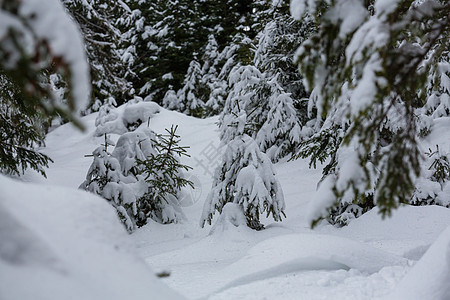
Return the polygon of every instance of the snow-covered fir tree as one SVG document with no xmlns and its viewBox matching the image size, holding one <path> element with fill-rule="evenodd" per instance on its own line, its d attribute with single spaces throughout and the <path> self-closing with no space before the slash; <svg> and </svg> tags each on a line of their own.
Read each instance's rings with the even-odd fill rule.
<svg viewBox="0 0 450 300">
<path fill-rule="evenodd" d="M 248 129 L 252 129 L 251 131 L 247 130 L 246 133 L 252 136 L 263 121 L 264 116 L 261 114 L 267 109 L 267 102 L 261 101 L 262 97 L 257 97 L 257 93 L 265 92 L 260 88 L 259 88 L 264 80 L 263 75 L 257 68 L 252 65 L 243 65 L 237 64 L 231 71 L 228 77 L 229 91 L 223 111 L 219 118 L 219 125 L 221 129 L 221 140 L 223 140 L 226 130 L 223 129 L 225 120 L 227 118 L 232 114 L 236 114 L 242 110 L 242 111 L 246 113 L 246 121 L 251 123 Z M 238 106 L 238 111 L 235 110 Z"/>
<path fill-rule="evenodd" d="M 118 140 L 113 152 L 109 153 L 107 150 L 107 145 L 115 145 L 105 137 L 105 145 L 98 148 L 93 151 L 94 160 L 86 176 L 85 180 L 79 187 L 99 195 L 109 201 L 116 209 L 120 218 L 125 225 L 128 231 L 132 232 L 136 227 L 137 222 L 139 221 L 138 200 L 140 195 L 145 187 L 139 180 L 138 176 L 142 171 L 137 165 L 136 159 L 144 159 L 154 152 L 153 145 L 151 140 L 154 136 L 153 132 L 148 130 L 140 133 L 132 132 L 123 134 Z"/>
<path fill-rule="evenodd" d="M 145 31 L 139 38 L 144 38 L 145 42 L 139 43 L 136 56 L 140 66 L 135 72 L 137 76 L 137 80 L 136 87 L 140 96 L 144 97 L 149 96 L 151 100 L 158 103 L 162 103 L 164 96 L 171 85 L 176 92 L 182 87 L 190 62 L 194 59 L 194 54 L 205 44 L 207 37 L 207 33 L 204 29 L 202 22 L 203 16 L 199 12 L 199 8 L 198 1 L 177 0 L 175 1 L 161 1 L 149 2 L 136 1 L 136 5 L 142 12 L 145 17 Z"/>
<path fill-rule="evenodd" d="M 204 74 L 203 79 L 205 84 L 213 82 L 217 77 L 218 73 L 217 66 L 219 62 L 218 60 L 220 55 L 219 48 L 218 44 L 213 33 L 208 36 L 208 42 L 205 47 L 203 51 L 204 53 L 202 57 L 203 64 L 202 67 L 202 74 Z"/>
<path fill-rule="evenodd" d="M 449 165 L 450 157 L 448 153 L 438 145 L 436 145 L 425 152 L 425 159 L 421 166 L 421 176 L 415 183 L 415 189 L 410 201 L 412 205 L 426 205 L 435 204 L 450 207 L 450 163 Z M 450 115 L 450 49 L 443 49 L 441 60 L 436 64 L 432 68 L 428 74 L 427 81 L 427 91 L 428 97 L 426 103 L 423 108 L 416 110 L 422 113 L 418 121 L 421 135 L 426 135 L 430 132 L 435 119 L 446 117 Z M 434 48 L 427 57 L 430 58 L 436 54 Z"/>
<path fill-rule="evenodd" d="M 295 152 L 295 148 L 300 142 L 302 138 L 302 132 L 298 118 L 293 104 L 293 100 L 290 94 L 285 93 L 277 81 L 277 76 L 267 83 L 270 87 L 270 95 L 268 101 L 269 110 L 265 121 L 256 134 L 256 140 L 261 150 L 267 154 L 270 159 L 274 162 L 278 161 L 279 159 Z"/>
<path fill-rule="evenodd" d="M 252 137 L 244 132 L 248 132 L 247 116 L 245 110 L 240 107 L 244 105 L 245 94 L 230 95 L 225 106 L 228 110 L 221 115 L 221 143 L 226 149 L 221 162 L 215 172 L 213 186 L 207 197 L 204 206 L 200 224 L 202 228 L 206 222 L 211 223 L 215 211 L 221 212 L 227 202 L 238 203 L 247 219 L 247 225 L 251 228 L 258 230 L 264 228 L 260 221 L 260 214 L 265 212 L 268 217 L 271 213 L 275 221 L 280 221 L 285 209 L 283 193 L 270 160 L 265 154 L 261 152 L 257 144 Z"/>
<path fill-rule="evenodd" d="M 225 100 L 224 96 L 225 96 L 227 86 L 226 82 L 223 78 L 219 78 L 219 72 L 218 68 L 223 64 L 224 59 L 219 51 L 217 42 L 213 34 L 208 36 L 208 42 L 205 48 L 202 59 L 203 63 L 202 68 L 202 75 L 203 73 L 202 82 L 207 88 L 205 92 L 205 102 L 203 116 L 210 116 L 219 114 L 223 107 Z"/>
<path fill-rule="evenodd" d="M 147 224 L 150 219 L 163 224 L 178 222 L 185 218 L 179 203 L 188 196 L 182 189 L 187 186 L 193 187 L 192 182 L 186 179 L 185 172 L 191 168 L 180 163 L 179 157 L 186 155 L 186 147 L 179 146 L 179 137 L 176 133 L 177 127 L 173 127 L 164 135 L 159 135 L 147 128 L 137 126 L 124 126 L 123 123 L 124 119 L 114 110 L 104 106 L 97 120 L 98 125 L 117 133 L 117 126 L 106 126 L 120 122 L 124 128 L 133 131 L 121 134 L 112 153 L 108 152 L 107 147 L 113 144 L 104 132 L 105 144 L 93 152 L 94 160 L 86 176 L 86 180 L 81 184 L 79 188 L 98 194 L 110 202 L 117 210 L 119 216 L 125 225 L 128 231 L 132 232 L 137 227 Z M 142 112 L 144 107 L 138 103 L 130 106 Z M 132 115 L 132 111 L 128 109 L 128 114 Z"/>
<path fill-rule="evenodd" d="M 242 66 L 238 65 L 230 72 L 229 79 L 230 89 L 228 99 L 235 99 L 236 103 L 231 102 L 227 100 L 223 113 L 219 120 L 221 123 L 225 115 L 232 113 L 233 108 L 238 102 L 241 109 L 245 111 L 247 115 L 247 121 L 249 125 L 247 133 L 255 139 L 261 150 L 267 154 L 272 161 L 276 162 L 282 157 L 293 153 L 296 145 L 300 142 L 302 132 L 295 108 L 290 94 L 286 93 L 278 83 L 276 76 L 269 81 L 265 75 L 252 65 Z"/>
<path fill-rule="evenodd" d="M 429 149 L 426 155 L 425 163 L 422 166 L 422 176 L 415 183 L 415 189 L 411 198 L 410 203 L 414 205 L 439 205 L 447 207 L 450 207 L 450 153 L 444 153 L 437 145 L 435 150 Z"/>
<path fill-rule="evenodd" d="M 295 53 L 300 44 L 308 37 L 313 29 L 313 23 L 307 18 L 301 21 L 296 20 L 289 14 L 289 1 L 283 0 L 272 1 L 262 0 L 254 2 L 257 9 L 255 13 L 257 20 L 255 26 L 261 28 L 255 38 L 254 44 L 255 44 L 253 63 L 256 67 L 266 74 L 268 80 L 272 80 L 276 75 L 278 84 L 283 88 L 285 92 L 290 93 L 296 107 L 300 121 L 304 124 L 309 118 L 306 111 L 307 102 L 303 98 L 310 96 L 306 90 L 301 76 L 295 63 Z"/>
<path fill-rule="evenodd" d="M 168 109 L 178 111 L 178 109 L 181 105 L 181 104 L 178 97 L 177 98 L 177 94 L 172 88 L 172 86 L 169 86 L 169 89 L 164 96 L 162 104 L 164 105 L 162 106 Z"/>
<path fill-rule="evenodd" d="M 307 95 L 300 76 L 294 63 L 294 53 L 300 44 L 308 35 L 311 28 L 310 22 L 300 22 L 290 17 L 288 10 L 288 1 L 263 1 L 255 1 L 255 28 L 261 28 L 255 39 L 254 55 L 251 63 L 264 74 L 264 79 L 259 87 L 253 102 L 261 106 L 259 121 L 255 122 L 256 140 L 260 146 L 261 150 L 265 151 L 274 162 L 285 156 L 293 154 L 296 147 L 301 141 L 311 133 L 311 129 L 307 127 L 308 116 L 304 99 Z"/>
<path fill-rule="evenodd" d="M 195 59 L 190 62 L 188 70 L 185 79 L 183 83 L 183 87 L 177 91 L 176 95 L 177 95 L 176 99 L 173 99 L 173 95 L 169 92 L 166 93 L 163 103 L 167 103 L 170 108 L 184 113 L 193 116 L 198 117 L 202 116 L 205 103 L 204 104 L 203 98 L 205 94 L 206 85 L 202 81 L 203 76 L 201 66 Z"/>
<path fill-rule="evenodd" d="M 113 2 L 105 0 L 90 0 L 86 1 L 74 0 L 62 0 L 65 6 L 76 21 L 80 27 L 84 40 L 89 62 L 92 87 L 92 100 L 86 112 L 97 111 L 105 102 L 122 104 L 132 90 L 132 83 L 126 80 L 126 69 L 121 58 L 121 45 L 122 33 L 118 25 L 120 19 L 125 18 L 131 13 L 130 8 L 123 2 Z"/>
<path fill-rule="evenodd" d="M 160 1 L 150 1 L 128 0 L 127 5 L 130 11 L 117 19 L 117 26 L 122 33 L 122 38 L 120 39 L 119 52 L 125 70 L 124 75 L 127 81 L 132 83 L 132 89 L 129 95 L 137 95 L 144 98 L 148 96 L 152 97 L 154 88 L 153 82 L 160 74 L 156 70 L 149 75 L 148 70 L 158 59 L 157 55 L 160 49 L 156 43 L 157 37 L 164 34 L 164 31 L 160 32 L 161 29 L 157 25 L 161 18 L 162 9 Z"/>
<path fill-rule="evenodd" d="M 209 96 L 205 104 L 204 116 L 219 115 L 222 111 L 231 88 L 229 81 L 230 72 L 239 62 L 238 52 L 242 47 L 240 41 L 246 37 L 239 33 L 233 38 L 231 43 L 223 48 L 216 56 L 214 51 L 211 53 L 205 52 L 206 57 L 203 68 L 204 70 L 208 70 L 208 72 L 204 72 L 205 76 L 201 79 L 209 86 Z M 209 61 L 209 57 L 211 56 L 215 57 L 211 64 Z"/>
<path fill-rule="evenodd" d="M 186 201 L 186 197 L 191 197 L 182 190 L 186 186 L 194 188 L 193 183 L 187 179 L 185 172 L 192 168 L 180 162 L 180 157 L 184 156 L 188 156 L 186 148 L 188 147 L 179 146 L 180 136 L 176 134 L 177 126 L 172 126 L 170 130 L 166 129 L 166 134 L 158 135 L 154 142 L 155 153 L 152 153 L 144 159 L 138 159 L 137 162 L 145 181 L 148 185 L 147 189 L 143 195 L 139 198 L 139 214 L 140 223 L 145 224 L 147 219 L 150 218 L 162 224 L 176 222 L 183 219 L 184 215 L 179 204 L 182 199 Z"/>
<path fill-rule="evenodd" d="M 329 6 L 312 5 L 303 0 L 293 1 L 291 9 L 293 15 L 299 18 L 307 14 L 314 17 L 318 29 L 298 50 L 298 63 L 312 93 L 309 107 L 316 107 L 321 130 L 301 147 L 300 156 L 311 156 L 313 161 L 331 158 L 325 170 L 328 177 L 322 186 L 313 224 L 321 218 L 327 218 L 335 223 L 344 224 L 351 218 L 359 215 L 376 205 L 382 215 L 389 215 L 392 209 L 410 201 L 416 181 L 421 179 L 422 153 L 419 146 L 420 139 L 432 129 L 431 125 L 433 121 L 425 116 L 423 106 L 428 102 L 428 107 L 438 107 L 441 99 L 446 99 L 448 93 L 440 85 L 436 71 L 442 63 L 448 62 L 448 42 L 449 25 L 447 19 L 448 3 L 433 1 L 418 2 L 404 1 L 367 3 L 339 1 Z M 434 102 L 437 94 L 439 101 Z"/>
</svg>

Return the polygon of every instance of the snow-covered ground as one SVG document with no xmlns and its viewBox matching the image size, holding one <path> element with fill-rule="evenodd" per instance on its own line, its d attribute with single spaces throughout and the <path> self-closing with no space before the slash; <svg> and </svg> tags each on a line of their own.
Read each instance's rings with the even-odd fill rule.
<svg viewBox="0 0 450 300">
<path fill-rule="evenodd" d="M 192 194 L 195 202 L 183 203 L 186 220 L 181 224 L 162 225 L 153 222 L 131 234 L 119 236 L 136 247 L 138 253 L 154 272 L 169 272 L 170 276 L 158 279 L 180 294 L 190 299 L 206 298 L 211 299 L 370 299 L 388 297 L 392 299 L 411 299 L 407 292 L 413 290 L 417 299 L 448 299 L 450 282 L 450 263 L 449 230 L 445 231 L 450 224 L 450 210 L 439 206 L 417 207 L 404 206 L 393 213 L 393 218 L 382 220 L 375 209 L 350 223 L 347 227 L 339 229 L 323 223 L 312 231 L 307 222 L 308 206 L 315 193 L 321 170 L 309 169 L 307 160 L 288 161 L 284 160 L 275 166 L 285 196 L 287 218 L 278 224 L 269 219 L 262 220 L 267 229 L 255 232 L 245 227 L 234 227 L 216 214 L 212 222 L 222 222 L 211 232 L 211 226 L 200 228 L 199 223 L 204 201 L 212 183 L 211 175 L 221 152 L 216 126 L 217 118 L 197 119 L 162 109 L 150 121 L 150 128 L 160 133 L 173 124 L 179 125 L 180 145 L 190 145 L 189 153 L 191 157 L 183 158 L 183 162 L 193 167 L 191 174 L 197 188 Z M 45 152 L 55 161 L 47 171 L 48 180 L 29 172 L 22 180 L 48 185 L 47 190 L 55 189 L 61 194 L 71 195 L 64 199 L 63 203 L 76 203 L 84 192 L 69 193 L 81 184 L 92 161 L 92 157 L 85 157 L 103 142 L 103 137 L 94 137 L 96 113 L 83 118 L 88 130 L 83 134 L 70 125 L 58 127 L 47 136 Z M 425 273 L 434 290 L 440 291 L 428 298 L 430 285 L 414 285 L 421 273 Z M 17 268 L 0 271 L 0 299 L 5 292 L 7 272 L 16 272 Z M 424 256 L 425 262 L 416 263 L 443 232 L 442 236 L 430 254 Z M 31 275 L 25 279 L 28 284 L 36 284 L 38 276 Z M 58 230 L 59 234 L 70 229 L 68 225 Z M 5 178 L 1 185 L 15 185 Z M 124 263 L 122 277 L 128 277 Z M 96 299 L 110 299 L 106 293 Z M 20 199 L 19 205 L 26 206 L 25 199 Z M 24 218 L 28 215 L 12 214 L 18 218 Z M 13 198 L 5 205 L 15 205 Z M 69 253 L 73 261 L 77 255 Z M 54 251 L 59 255 L 64 256 L 64 252 Z M 440 269 L 435 273 L 428 268 Z M 63 268 L 58 263 L 53 268 Z M 447 137 L 450 141 L 450 134 L 446 132 Z M 436 256 L 442 263 L 436 262 Z"/>
</svg>

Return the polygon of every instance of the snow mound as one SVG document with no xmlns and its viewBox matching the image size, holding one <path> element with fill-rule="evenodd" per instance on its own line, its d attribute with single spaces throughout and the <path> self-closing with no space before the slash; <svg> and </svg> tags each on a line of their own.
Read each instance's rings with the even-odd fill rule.
<svg viewBox="0 0 450 300">
<path fill-rule="evenodd" d="M 159 281 L 142 260 L 133 254 L 132 248 L 128 241 L 128 237 L 113 208 L 105 201 L 86 192 L 58 187 L 42 186 L 20 183 L 0 175 L 0 299 L 41 299 L 45 300 L 58 299 L 141 299 L 177 299 L 182 298 Z"/>
<path fill-rule="evenodd" d="M 392 294 L 385 299 L 408 299 L 412 300 L 427 299 L 443 300 L 450 299 L 450 225 L 440 236 L 436 242 L 431 246 L 422 258 L 404 278 L 398 285 Z"/>
<path fill-rule="evenodd" d="M 408 260 L 358 242 L 335 236 L 315 234 L 290 234 L 272 238 L 259 243 L 248 251 L 247 255 L 223 270 L 223 274 L 228 278 L 233 279 L 227 287 L 233 286 L 233 283 L 238 283 L 247 282 L 280 275 L 292 272 L 306 270 L 319 270 L 356 269 L 363 272 L 374 273 L 379 271 L 384 267 L 397 265 L 404 266 L 408 265 Z"/>
<path fill-rule="evenodd" d="M 330 230 L 342 236 L 368 243 L 373 246 L 408 258 L 417 260 L 438 237 L 441 232 L 450 225 L 450 209 L 440 206 L 431 205 L 429 206 L 412 206 L 406 205 L 400 207 L 392 212 L 392 216 L 384 219 L 378 212 L 378 208 L 376 207 L 360 217 L 351 221 L 349 225 L 338 230 L 331 228 L 321 228 L 322 233 L 330 233 Z"/>
<path fill-rule="evenodd" d="M 210 235 L 221 233 L 234 228 L 242 226 L 245 227 L 247 226 L 247 221 L 242 209 L 240 205 L 235 203 L 227 203 L 223 208 L 222 212 L 220 216 L 210 231 Z"/>
<path fill-rule="evenodd" d="M 267 239 L 259 243 L 250 249 L 245 256 L 221 270 L 219 277 L 216 282 L 224 283 L 220 289 L 215 290 L 214 294 L 239 286 L 250 284 L 257 281 L 263 281 L 270 278 L 281 277 L 294 272 L 311 271 L 335 271 L 339 270 L 354 271 L 373 274 L 387 267 L 399 266 L 404 267 L 408 265 L 408 260 L 370 246 L 344 238 L 313 233 L 315 234 L 289 234 Z"/>
<path fill-rule="evenodd" d="M 140 102 L 136 103 L 128 103 L 117 108 L 105 108 L 106 111 L 101 111 L 96 122 L 97 127 L 95 133 L 96 136 L 101 136 L 105 134 L 122 134 L 135 129 L 143 123 L 149 123 L 153 116 L 161 111 L 161 107 L 155 102 Z"/>
<path fill-rule="evenodd" d="M 431 244 L 447 226 L 450 226 L 450 210 L 444 207 L 435 205 L 425 206 L 412 206 L 406 205 L 400 207 L 392 212 L 392 216 L 384 219 L 379 213 L 377 207 L 349 223 L 349 225 L 340 229 L 344 232 L 352 233 L 352 235 L 364 235 L 373 238 L 380 238 L 384 239 L 389 238 L 395 239 L 404 238 L 418 238 L 422 239 L 427 237 Z"/>
</svg>

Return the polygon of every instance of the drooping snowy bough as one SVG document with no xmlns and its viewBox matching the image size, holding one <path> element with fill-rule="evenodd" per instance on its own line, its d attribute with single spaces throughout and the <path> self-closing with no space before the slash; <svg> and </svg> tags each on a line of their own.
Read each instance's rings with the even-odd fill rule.
<svg viewBox="0 0 450 300">
<path fill-rule="evenodd" d="M 61 2 L 57 0 L 25 0 L 21 1 L 16 0 L 0 3 L 0 65 L 7 75 L 12 77 L 23 92 L 28 101 L 22 103 L 27 107 L 36 106 L 51 115 L 59 114 L 74 121 L 73 112 L 84 108 L 88 102 L 90 93 L 89 68 L 86 57 L 82 37 L 77 27 L 65 10 Z M 67 94 L 67 102 L 63 103 L 54 95 L 50 84 L 43 84 L 41 72 L 51 70 L 63 76 L 68 87 Z"/>
<path fill-rule="evenodd" d="M 325 218 L 335 224 L 344 225 L 352 218 L 358 216 L 377 205 L 381 214 L 386 215 L 403 203 L 413 203 L 417 204 L 443 202 L 438 199 L 440 192 L 430 186 L 424 188 L 422 167 L 424 154 L 420 144 L 433 129 L 434 117 L 449 117 L 448 103 L 450 86 L 449 73 L 450 26 L 448 1 L 435 1 L 379 0 L 370 2 L 338 0 L 326 5 L 320 0 L 292 0 L 291 12 L 294 17 L 303 20 L 312 18 L 318 28 L 297 50 L 297 62 L 311 92 L 309 107 L 317 109 L 318 118 L 314 127 L 320 129 L 311 138 L 300 145 L 299 156 L 305 158 L 310 156 L 313 166 L 317 160 L 328 164 L 324 169 L 328 190 L 319 194 L 327 196 L 316 199 L 324 205 L 312 213 L 313 225 L 319 220 Z M 441 182 L 438 189 L 445 190 L 445 182 Z M 430 184 L 436 186 L 437 181 L 428 180 Z M 447 182 L 447 174 L 440 178 Z"/>
<path fill-rule="evenodd" d="M 74 123 L 81 128 L 76 112 L 84 108 L 88 101 L 90 93 L 89 73 L 82 38 L 77 27 L 58 0 L 13 0 L 9 1 L 0 1 L 0 162 L 0 173 L 19 175 L 29 168 L 33 169 L 45 176 L 44 167 L 48 167 L 51 158 L 38 151 L 36 145 L 43 145 L 44 137 L 53 119 L 61 117 Z"/>
</svg>

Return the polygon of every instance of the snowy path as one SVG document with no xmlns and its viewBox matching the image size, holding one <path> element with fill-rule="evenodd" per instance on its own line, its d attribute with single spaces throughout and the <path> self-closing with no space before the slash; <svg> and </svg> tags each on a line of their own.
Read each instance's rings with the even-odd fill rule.
<svg viewBox="0 0 450 300">
<path fill-rule="evenodd" d="M 189 117 L 178 113 L 163 110 L 151 120 L 151 128 L 159 133 L 173 124 L 178 124 L 181 137 L 181 145 L 190 145 L 189 157 L 183 161 L 193 167 L 192 174 L 197 182 L 196 203 L 186 203 L 184 210 L 187 220 L 182 224 L 163 225 L 152 223 L 130 235 L 139 252 L 155 271 L 169 271 L 171 276 L 161 279 L 168 285 L 187 298 L 236 299 L 371 299 L 385 295 L 391 291 L 446 227 L 450 225 L 450 210 L 440 207 L 404 207 L 395 212 L 392 218 L 384 221 L 373 211 L 354 221 L 346 228 L 339 229 L 326 225 L 320 225 L 318 229 L 311 231 L 306 221 L 307 207 L 314 194 L 321 170 L 310 170 L 306 161 L 280 162 L 275 166 L 285 194 L 287 219 L 280 223 L 274 223 L 271 219 L 263 220 L 267 229 L 257 232 L 244 227 L 209 234 L 211 226 L 201 229 L 198 224 L 203 204 L 212 182 L 211 174 L 214 170 L 214 161 L 219 158 L 220 148 L 215 123 L 217 118 L 202 120 Z M 70 126 L 59 127 L 48 135 L 46 152 L 56 161 L 47 172 L 48 180 L 43 179 L 31 173 L 27 175 L 26 180 L 76 188 L 82 182 L 91 162 L 91 157 L 83 157 L 103 142 L 102 138 L 93 138 L 95 114 L 85 118 L 88 129 L 86 133 L 80 133 Z M 213 222 L 219 218 L 216 214 Z"/>
</svg>

